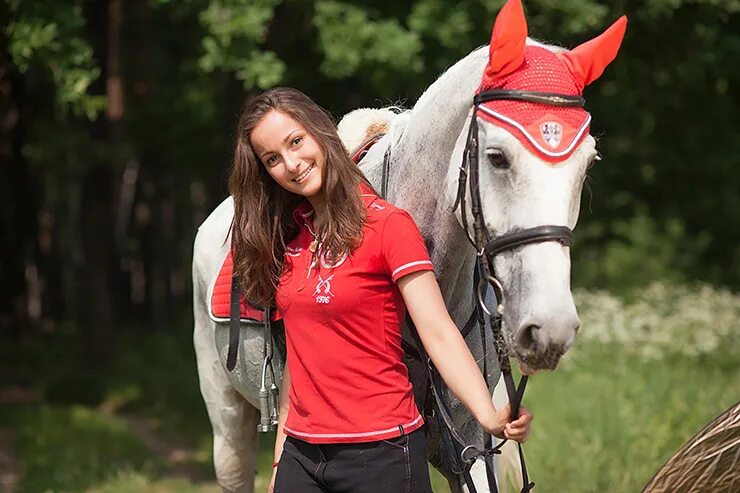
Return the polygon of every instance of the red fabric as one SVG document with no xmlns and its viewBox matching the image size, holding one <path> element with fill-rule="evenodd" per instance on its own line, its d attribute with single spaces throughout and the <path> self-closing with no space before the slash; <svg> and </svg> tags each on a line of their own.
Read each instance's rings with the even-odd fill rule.
<svg viewBox="0 0 740 493">
<path fill-rule="evenodd" d="M 560 54 L 578 81 L 581 90 L 599 77 L 616 56 L 620 47 L 626 31 L 627 21 L 626 16 L 622 16 L 603 33 L 599 36 L 567 52 Z"/>
<path fill-rule="evenodd" d="M 494 25 L 489 50 L 489 63 L 485 70 L 478 93 L 493 89 L 518 90 L 580 96 L 584 87 L 600 76 L 604 69 L 615 57 L 621 44 L 626 28 L 626 17 L 620 18 L 603 34 L 569 52 L 555 53 L 541 46 L 526 45 L 527 25 L 520 0 L 509 0 L 501 10 Z M 504 128 L 517 137 L 529 151 L 550 162 L 558 162 L 568 158 L 589 132 L 590 116 L 584 109 L 575 107 L 559 107 L 536 103 L 502 100 L 484 103 L 478 112 L 479 116 Z"/>
<path fill-rule="evenodd" d="M 556 162 L 567 158 L 587 134 L 590 116 L 583 108 L 573 107 L 559 107 L 542 104 L 508 100 L 497 100 L 485 103 L 477 115 L 504 128 L 517 137 L 528 150 L 551 162 Z M 492 89 L 511 89 L 567 95 L 581 95 L 577 82 L 564 61 L 548 49 L 530 45 L 525 47 L 525 59 L 521 66 L 510 74 L 490 80 L 485 75 L 479 90 L 481 92 Z"/>
<path fill-rule="evenodd" d="M 489 46 L 489 63 L 485 70 L 485 77 L 492 79 L 508 74 L 518 69 L 524 61 L 524 51 L 528 30 L 521 0 L 510 0 L 503 6 L 496 19 Z"/>
<path fill-rule="evenodd" d="M 232 281 L 233 263 L 231 252 L 229 252 L 220 270 L 215 282 L 211 299 L 211 313 L 213 318 L 229 320 L 230 316 L 230 305 Z M 245 320 L 263 321 L 263 312 L 250 304 L 245 300 L 243 296 L 240 296 L 240 319 Z"/>
<path fill-rule="evenodd" d="M 286 434 L 311 443 L 369 442 L 399 436 L 401 431 L 410 432 L 422 426 L 423 422 L 415 403 L 406 368 L 402 361 L 401 328 L 405 315 L 405 306 L 395 281 L 407 274 L 432 268 L 422 237 L 409 214 L 363 190 L 368 217 L 360 246 L 336 266 L 329 265 L 320 258 L 313 262 L 309 246 L 314 238 L 307 228 L 312 227 L 312 211 L 307 202 L 297 209 L 294 216 L 301 227 L 298 236 L 291 243 L 285 257 L 285 272 L 278 287 L 276 301 L 286 327 L 288 363 L 291 376 L 290 409 L 285 426 Z"/>
</svg>

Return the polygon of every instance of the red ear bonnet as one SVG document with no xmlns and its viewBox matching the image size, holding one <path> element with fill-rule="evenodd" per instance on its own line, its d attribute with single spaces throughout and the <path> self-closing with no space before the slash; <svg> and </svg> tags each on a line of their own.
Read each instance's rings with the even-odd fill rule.
<svg viewBox="0 0 740 493">
<path fill-rule="evenodd" d="M 489 47 L 489 63 L 485 70 L 484 79 L 498 77 L 511 73 L 518 69 L 524 61 L 525 55 L 525 47 L 528 30 L 522 6 L 521 0 L 510 0 L 503 7 L 496 18 Z"/>
<path fill-rule="evenodd" d="M 560 57 L 564 60 L 580 85 L 581 90 L 599 77 L 616 56 L 620 47 L 626 30 L 627 20 L 626 16 L 622 16 L 601 35 L 567 52 L 561 53 Z"/>
<path fill-rule="evenodd" d="M 489 51 L 489 58 L 478 93 L 494 89 L 518 90 L 578 96 L 582 95 L 583 88 L 599 77 L 610 62 L 615 58 L 625 33 L 627 18 L 623 16 L 601 35 L 579 46 L 571 51 L 554 51 L 538 44 L 527 44 L 527 26 L 520 0 L 509 0 L 501 10 L 494 24 Z M 566 160 L 588 133 L 591 116 L 583 109 L 578 107 L 559 107 L 536 103 L 506 100 L 495 100 L 481 104 L 478 115 L 507 130 L 519 139 L 530 151 L 551 162 Z"/>
</svg>

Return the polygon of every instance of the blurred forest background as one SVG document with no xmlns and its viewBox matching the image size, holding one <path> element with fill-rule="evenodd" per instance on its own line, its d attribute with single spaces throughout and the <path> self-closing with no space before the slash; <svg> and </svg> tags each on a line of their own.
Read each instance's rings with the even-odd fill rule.
<svg viewBox="0 0 740 493">
<path fill-rule="evenodd" d="M 127 475 L 130 491 L 170 491 L 149 481 L 192 461 L 201 479 L 212 479 L 208 421 L 197 389 L 192 337 L 190 270 L 192 243 L 197 227 L 225 196 L 235 125 L 246 96 L 282 84 L 303 90 L 338 117 L 355 108 L 399 104 L 409 107 L 445 68 L 487 41 L 502 0 L 3 0 L 0 4 L 0 163 L 0 453 L 0 477 L 12 491 L 120 491 L 105 481 Z M 719 341 L 695 354 L 683 354 L 688 339 L 660 353 L 678 363 L 656 375 L 694 379 L 674 370 L 689 358 L 698 358 L 706 372 L 664 412 L 688 411 L 705 378 L 719 378 L 718 389 L 685 426 L 684 434 L 662 441 L 659 449 L 646 445 L 649 467 L 620 488 L 605 486 L 598 470 L 567 491 L 636 491 L 689 434 L 740 396 L 735 323 L 739 315 L 740 261 L 740 90 L 740 0 L 525 0 L 530 36 L 571 48 L 597 34 L 624 12 L 630 19 L 627 36 L 617 59 L 585 94 L 603 161 L 592 169 L 572 252 L 574 283 L 597 321 L 604 302 L 617 314 L 645 299 L 674 306 L 673 316 L 704 295 L 702 321 L 686 325 L 686 336 L 705 341 L 697 326 Z M 657 320 L 635 328 L 638 339 L 662 323 L 668 338 L 676 337 L 674 321 Z M 535 478 L 563 465 L 551 464 L 553 448 L 548 459 L 535 457 Z M 179 445 L 166 448 L 141 436 L 156 430 Z M 191 450 L 193 455 L 173 459 L 162 450 Z M 539 416 L 548 415 L 552 402 L 539 405 Z M 656 393 L 655 408 L 663 408 L 666 396 Z M 541 384 L 552 390 L 556 372 Z M 608 384 L 635 376 L 613 375 Z M 635 451 L 619 451 L 624 462 Z M 645 373 L 655 367 L 641 358 Z M 172 491 L 189 491 L 183 482 Z"/>
</svg>

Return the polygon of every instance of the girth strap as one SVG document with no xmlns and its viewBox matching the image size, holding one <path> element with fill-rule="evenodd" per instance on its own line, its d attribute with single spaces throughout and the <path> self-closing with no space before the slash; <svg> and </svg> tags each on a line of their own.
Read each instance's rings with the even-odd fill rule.
<svg viewBox="0 0 740 493">
<path fill-rule="evenodd" d="M 240 300 L 239 279 L 235 274 L 232 279 L 230 298 L 230 316 L 229 343 L 226 367 L 230 373 L 235 368 L 237 357 L 239 342 L 240 320 Z"/>
</svg>

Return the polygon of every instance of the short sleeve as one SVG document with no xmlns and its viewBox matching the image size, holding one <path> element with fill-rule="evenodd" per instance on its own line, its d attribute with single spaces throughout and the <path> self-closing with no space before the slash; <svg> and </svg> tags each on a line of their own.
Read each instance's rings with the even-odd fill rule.
<svg viewBox="0 0 740 493">
<path fill-rule="evenodd" d="M 385 269 L 394 282 L 406 275 L 420 271 L 433 270 L 433 265 L 429 258 L 429 255 L 420 232 L 411 216 L 404 210 L 393 211 L 387 218 L 383 228 L 381 251 Z"/>
</svg>

